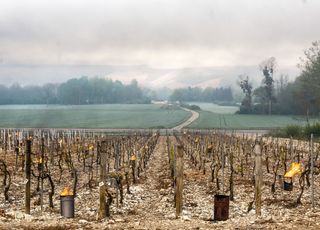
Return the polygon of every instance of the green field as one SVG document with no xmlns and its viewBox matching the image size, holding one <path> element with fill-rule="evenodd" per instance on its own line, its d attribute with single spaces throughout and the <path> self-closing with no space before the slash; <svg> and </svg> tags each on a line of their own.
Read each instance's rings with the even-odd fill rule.
<svg viewBox="0 0 320 230">
<path fill-rule="evenodd" d="M 305 125 L 306 121 L 305 117 L 294 116 L 266 115 L 251 115 L 229 114 L 221 114 L 205 111 L 200 111 L 200 118 L 187 127 L 189 128 L 198 129 L 222 128 L 223 129 L 269 129 L 283 127 L 294 124 L 297 125 Z M 316 121 L 320 122 L 320 119 L 313 118 L 309 121 L 312 123 Z"/>
<path fill-rule="evenodd" d="M 220 106 L 216 104 L 212 103 L 198 102 L 188 102 L 188 104 L 192 104 L 197 105 L 202 109 L 200 110 L 207 111 L 220 114 L 233 114 L 240 109 L 236 106 Z"/>
<path fill-rule="evenodd" d="M 174 110 L 169 110 L 161 109 L 161 105 L 146 104 L 109 104 L 105 105 L 83 105 L 79 106 L 41 105 L 16 105 L 0 106 L 0 127 L 11 128 L 172 128 L 190 117 L 190 113 L 180 109 Z"/>
<path fill-rule="evenodd" d="M 188 103 L 193 104 L 200 106 L 201 110 L 199 119 L 194 122 L 188 126 L 188 128 L 199 129 L 209 129 L 213 128 L 230 129 L 268 129 L 284 127 L 288 125 L 306 125 L 306 118 L 302 116 L 298 116 L 264 115 L 248 115 L 234 114 L 240 108 L 236 106 L 220 106 L 216 104 L 211 103 L 193 102 Z M 309 121 L 312 123 L 320 120 L 319 118 L 314 118 Z"/>
<path fill-rule="evenodd" d="M 127 129 L 152 128 L 171 128 L 186 120 L 190 115 L 190 113 L 180 109 L 172 110 L 161 109 L 161 105 L 150 104 L 146 105 L 142 104 L 109 104 L 105 105 L 83 105 L 79 106 L 45 105 L 16 105 L 0 106 L 0 127 L 5 128 L 116 128 Z M 282 127 L 292 124 L 301 125 L 306 125 L 305 117 L 294 116 L 262 115 L 242 115 L 234 114 L 238 107 L 230 106 L 219 106 L 215 104 L 207 103 L 191 103 L 201 106 L 200 118 L 187 127 L 197 129 L 223 128 L 230 129 L 266 129 Z M 312 122 L 320 120 L 315 118 L 310 121 Z"/>
</svg>

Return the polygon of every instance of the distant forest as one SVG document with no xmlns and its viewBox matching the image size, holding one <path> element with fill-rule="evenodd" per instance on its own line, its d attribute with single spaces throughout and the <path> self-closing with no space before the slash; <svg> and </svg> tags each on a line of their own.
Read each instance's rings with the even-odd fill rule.
<svg viewBox="0 0 320 230">
<path fill-rule="evenodd" d="M 18 84 L 14 84 L 9 87 L 0 84 L 0 104 L 4 105 L 11 104 L 57 104 L 74 105 L 97 104 L 120 103 L 127 103 L 146 104 L 151 103 L 151 99 L 156 99 L 158 95 L 153 95 L 151 90 L 139 88 L 137 80 L 132 80 L 131 83 L 126 85 L 119 81 L 114 81 L 110 79 L 96 77 L 94 78 L 83 77 L 71 79 L 61 84 L 55 84 L 49 83 L 42 86 L 21 86 Z M 225 101 L 233 101 L 232 93 L 230 88 L 209 88 L 203 89 L 197 87 L 195 88 L 187 88 L 174 90 L 169 99 L 175 101 L 202 101 L 206 102 Z"/>
<path fill-rule="evenodd" d="M 77 79 L 71 79 L 64 83 L 58 84 L 46 84 L 42 86 L 28 86 L 22 87 L 18 84 L 15 84 L 10 87 L 0 85 L 0 104 L 58 104 L 75 105 L 94 104 L 117 103 L 150 103 L 150 99 L 144 95 L 136 80 L 132 80 L 130 84 L 126 85 L 119 81 L 113 81 L 109 79 L 95 77 L 95 78 L 82 77 Z"/>
</svg>

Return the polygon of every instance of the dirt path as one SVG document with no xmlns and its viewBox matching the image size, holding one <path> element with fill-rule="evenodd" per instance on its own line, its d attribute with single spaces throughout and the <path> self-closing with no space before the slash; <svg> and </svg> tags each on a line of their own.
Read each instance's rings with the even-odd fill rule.
<svg viewBox="0 0 320 230">
<path fill-rule="evenodd" d="M 126 194 L 125 198 L 126 206 L 133 211 L 130 212 L 135 214 L 131 216 L 123 223 L 117 224 L 113 227 L 125 228 L 144 229 L 171 229 L 168 219 L 174 219 L 173 192 L 169 175 L 169 168 L 166 143 L 166 137 L 161 136 L 147 166 L 147 170 L 141 174 L 137 184 L 131 186 L 131 194 Z"/>
<path fill-rule="evenodd" d="M 212 203 L 209 194 L 206 194 L 206 185 L 204 177 L 199 181 L 198 172 L 194 172 L 185 158 L 186 164 L 184 198 L 185 202 L 182 215 L 180 219 L 175 219 L 174 196 L 174 190 L 171 183 L 168 160 L 166 140 L 166 136 L 160 136 L 157 145 L 149 163 L 148 168 L 142 175 L 138 184 L 132 186 L 131 189 L 132 194 L 126 194 L 125 199 L 125 204 L 123 208 L 123 212 L 119 212 L 121 215 L 113 217 L 116 223 L 112 227 L 116 228 L 133 229 L 209 229 L 213 226 L 207 219 L 211 217 Z M 122 219 L 125 211 L 130 209 L 128 218 L 122 221 L 117 219 Z M 170 140 L 175 144 L 175 139 L 170 136 Z M 209 206 L 211 208 L 205 208 Z M 207 202 L 207 204 L 202 203 Z"/>
<path fill-rule="evenodd" d="M 152 156 L 149 163 L 147 170 L 144 174 L 145 180 L 141 180 L 142 184 L 136 186 L 141 188 L 144 192 L 137 198 L 143 200 L 137 207 L 140 218 L 145 218 L 150 221 L 151 219 L 156 221 L 163 218 L 165 213 L 162 213 L 166 207 L 167 202 L 169 197 L 168 196 L 170 192 L 171 181 L 169 177 L 169 167 L 167 154 L 166 147 L 166 141 L 165 137 L 159 137 L 158 143 Z"/>
<path fill-rule="evenodd" d="M 172 129 L 172 130 L 176 130 L 179 131 L 185 127 L 189 125 L 193 122 L 199 118 L 199 113 L 193 110 L 192 110 L 185 108 L 181 108 L 184 110 L 188 112 L 191 112 L 192 114 L 190 118 L 184 122 L 173 128 Z"/>
</svg>

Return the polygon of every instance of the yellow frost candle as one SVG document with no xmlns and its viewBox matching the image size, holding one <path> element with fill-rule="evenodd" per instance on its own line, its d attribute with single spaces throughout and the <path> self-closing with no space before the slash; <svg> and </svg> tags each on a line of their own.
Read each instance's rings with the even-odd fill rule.
<svg viewBox="0 0 320 230">
<path fill-rule="evenodd" d="M 297 163 L 293 162 L 290 169 L 286 173 L 284 176 L 285 177 L 291 177 L 291 178 L 298 173 L 302 172 L 301 171 L 301 167 L 299 163 Z"/>
</svg>

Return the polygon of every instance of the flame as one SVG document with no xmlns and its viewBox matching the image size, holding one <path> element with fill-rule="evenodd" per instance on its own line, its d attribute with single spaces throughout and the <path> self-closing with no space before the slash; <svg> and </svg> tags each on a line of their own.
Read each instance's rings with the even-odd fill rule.
<svg viewBox="0 0 320 230">
<path fill-rule="evenodd" d="M 291 178 L 298 173 L 302 172 L 301 171 L 301 167 L 299 163 L 297 163 L 293 162 L 290 169 L 286 173 L 284 176 L 285 177 L 291 177 Z"/>
<path fill-rule="evenodd" d="M 65 187 L 64 189 L 60 194 L 60 196 L 73 196 L 73 193 L 69 187 Z"/>
<path fill-rule="evenodd" d="M 42 164 L 42 157 L 38 157 L 40 158 L 36 158 L 33 162 L 36 164 Z"/>
<path fill-rule="evenodd" d="M 135 161 L 136 159 L 136 155 L 134 153 L 130 158 L 131 161 Z"/>
</svg>

